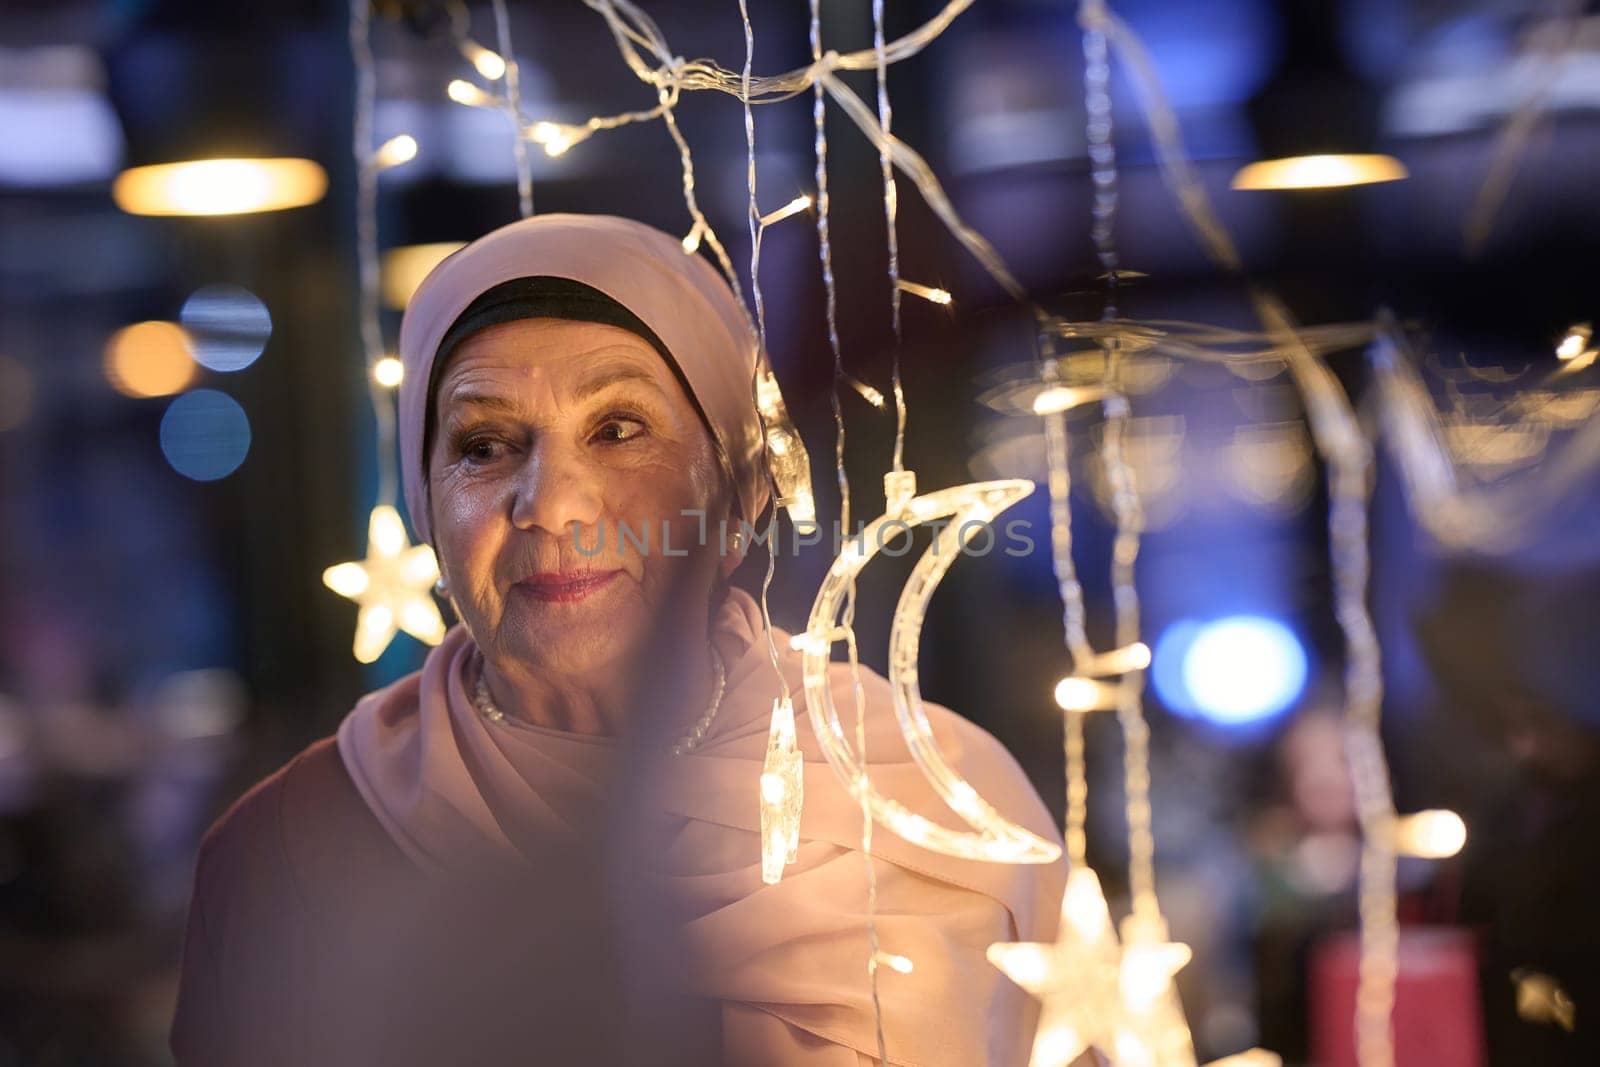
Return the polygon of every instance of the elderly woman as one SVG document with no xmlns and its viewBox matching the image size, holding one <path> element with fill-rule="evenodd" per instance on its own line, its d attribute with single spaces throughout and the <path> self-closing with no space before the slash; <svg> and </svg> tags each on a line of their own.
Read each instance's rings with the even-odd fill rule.
<svg viewBox="0 0 1600 1067">
<path fill-rule="evenodd" d="M 770 503 L 760 427 L 751 394 L 757 355 L 746 312 L 719 274 L 670 235 L 619 217 L 550 214 L 504 226 L 449 257 L 423 282 L 403 317 L 399 436 L 410 519 L 440 557 L 440 588 L 460 617 L 419 671 L 361 699 L 338 728 L 250 790 L 207 832 L 199 858 L 172 1043 L 179 1063 L 713 1063 L 847 1067 L 880 1062 L 872 991 L 860 808 L 826 766 L 804 714 L 799 722 L 806 794 L 797 858 L 776 885 L 762 882 L 757 789 L 780 672 L 798 694 L 801 666 L 785 632 L 766 633 L 756 602 L 728 580 Z M 968 1066 L 1024 1063 L 1038 1007 L 985 962 L 990 942 L 1051 938 L 1064 875 L 1059 866 L 998 865 L 928 853 L 880 830 L 873 840 L 878 944 L 914 962 L 910 974 L 880 968 L 877 994 L 889 1063 Z M 1057 831 L 1017 764 L 988 733 L 932 704 L 932 727 L 955 767 L 997 806 L 1042 837 Z M 863 667 L 870 775 L 880 789 L 935 820 L 944 810 L 897 734 L 887 682 Z M 848 669 L 835 667 L 840 707 L 854 707 Z"/>
</svg>

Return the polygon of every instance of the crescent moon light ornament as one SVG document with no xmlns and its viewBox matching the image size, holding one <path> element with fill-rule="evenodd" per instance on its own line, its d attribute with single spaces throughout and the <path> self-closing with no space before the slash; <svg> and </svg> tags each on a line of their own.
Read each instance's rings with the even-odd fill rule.
<svg viewBox="0 0 1600 1067">
<path fill-rule="evenodd" d="M 992 862 L 1049 863 L 1061 857 L 1060 845 L 1034 834 L 1000 814 L 948 763 L 935 741 L 918 685 L 917 663 L 922 623 L 930 597 L 962 548 L 985 531 L 994 536 L 988 522 L 1033 491 L 1032 481 L 1015 479 L 965 484 L 917 496 L 914 472 L 902 471 L 886 475 L 887 512 L 848 540 L 821 585 L 802 641 L 806 703 L 816 737 L 828 762 L 853 797 L 864 791 L 874 819 L 910 842 L 944 854 Z M 911 755 L 937 792 L 974 829 L 958 832 L 933 822 L 874 790 L 863 774 L 858 755 L 849 749 L 829 684 L 830 649 L 843 635 L 838 619 L 848 588 L 862 569 L 898 532 L 948 517 L 909 576 L 891 625 L 889 679 L 893 688 L 896 715 Z"/>
</svg>

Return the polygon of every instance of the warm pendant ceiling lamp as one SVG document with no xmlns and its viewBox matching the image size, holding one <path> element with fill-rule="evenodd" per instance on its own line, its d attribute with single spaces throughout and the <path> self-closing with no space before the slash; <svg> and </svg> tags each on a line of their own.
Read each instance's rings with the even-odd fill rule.
<svg viewBox="0 0 1600 1067">
<path fill-rule="evenodd" d="M 311 160 L 292 158 L 194 160 L 137 167 L 122 172 L 113 183 L 112 196 L 119 207 L 130 214 L 166 216 L 217 216 L 271 211 L 304 206 L 321 200 L 327 190 L 327 175 L 321 166 Z"/>
<path fill-rule="evenodd" d="M 1272 159 L 1249 164 L 1241 168 L 1232 179 L 1231 188 L 1247 190 L 1280 190 L 1330 188 L 1377 183 L 1405 179 L 1410 175 L 1404 165 L 1392 156 L 1381 154 L 1348 153 L 1344 154 L 1319 154 Z"/>
<path fill-rule="evenodd" d="M 121 210 L 142 216 L 222 217 L 277 211 L 320 203 L 330 181 L 321 163 L 339 121 L 327 102 L 339 93 L 337 46 L 274 5 L 205 5 L 205 12 L 176 28 L 157 6 L 107 49 L 108 89 L 127 138 L 127 167 L 112 183 L 112 197 Z"/>
<path fill-rule="evenodd" d="M 1334 0 L 1299 0 L 1280 8 L 1285 47 L 1275 72 L 1248 105 L 1262 160 L 1243 166 L 1232 179 L 1231 188 L 1245 190 L 1302 190 L 1338 188 L 1407 179 L 1407 168 L 1392 156 L 1378 152 L 1380 90 L 1351 63 L 1345 51 L 1351 38 L 1346 26 L 1347 6 Z"/>
</svg>

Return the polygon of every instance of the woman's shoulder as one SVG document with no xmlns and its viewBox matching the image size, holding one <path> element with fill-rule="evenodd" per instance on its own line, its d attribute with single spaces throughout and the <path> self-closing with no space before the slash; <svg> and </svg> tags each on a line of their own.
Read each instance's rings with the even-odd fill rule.
<svg viewBox="0 0 1600 1067">
<path fill-rule="evenodd" d="M 303 896 L 308 885 L 325 883 L 330 875 L 362 860 L 384 864 L 402 858 L 357 791 L 342 761 L 333 734 L 314 741 L 247 790 L 214 821 L 201 840 L 198 865 L 209 881 L 289 890 Z"/>
</svg>

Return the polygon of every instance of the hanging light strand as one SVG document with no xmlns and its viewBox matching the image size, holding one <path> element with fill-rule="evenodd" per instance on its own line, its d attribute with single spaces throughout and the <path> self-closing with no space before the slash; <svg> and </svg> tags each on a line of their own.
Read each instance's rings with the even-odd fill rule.
<svg viewBox="0 0 1600 1067">
<path fill-rule="evenodd" d="M 1068 428 L 1064 409 L 1049 412 L 1042 417 L 1045 437 L 1051 532 L 1052 567 L 1062 605 L 1062 619 L 1065 642 L 1074 665 L 1091 660 L 1094 654 L 1087 638 L 1083 595 L 1072 552 L 1071 493 Z M 1085 758 L 1084 711 L 1075 707 L 1064 709 L 1064 756 L 1066 777 L 1064 841 L 1070 870 L 1087 868 L 1086 829 L 1088 791 Z M 1048 379 L 1054 379 L 1056 364 L 1053 336 L 1042 331 L 1040 337 L 1043 372 Z"/>
<path fill-rule="evenodd" d="M 816 55 L 810 65 L 776 76 L 756 77 L 748 59 L 742 72 L 731 72 L 706 59 L 686 61 L 674 54 L 654 22 L 629 0 L 585 0 L 585 4 L 604 18 L 624 61 L 637 78 L 657 89 L 720 91 L 739 98 L 745 106 L 787 100 L 819 83 L 875 146 L 917 185 L 926 201 L 956 238 L 1010 296 L 1042 315 L 991 244 L 961 220 L 930 167 L 914 149 L 885 132 L 866 104 L 831 72 L 838 70 L 867 70 L 915 56 L 971 4 L 972 0 L 955 0 L 911 33 L 878 47 L 845 54 L 827 52 Z M 579 125 L 534 122 L 524 126 L 534 140 L 563 151 L 597 131 L 664 115 L 661 107 L 620 116 L 592 118 Z M 653 66 L 639 53 L 642 47 L 657 61 Z M 741 18 L 748 25 L 747 3 L 741 10 Z"/>
<path fill-rule="evenodd" d="M 883 184 L 893 347 L 891 358 L 891 380 L 896 412 L 896 430 L 892 459 L 892 471 L 899 472 L 904 469 L 903 457 L 907 412 L 901 378 L 902 310 L 898 233 L 898 193 L 893 162 L 885 146 L 879 149 L 880 170 Z M 872 8 L 874 32 L 878 126 L 888 136 L 892 127 L 892 110 L 887 82 L 888 65 L 886 51 L 883 0 L 873 0 Z"/>
<path fill-rule="evenodd" d="M 1258 317 L 1284 354 L 1304 403 L 1313 440 L 1329 471 L 1330 564 L 1334 577 L 1335 611 L 1346 645 L 1345 698 L 1346 748 L 1363 836 L 1359 896 L 1361 943 L 1357 1000 L 1357 1056 L 1361 1067 L 1392 1067 L 1394 1057 L 1391 1024 L 1398 951 L 1392 790 L 1379 730 L 1382 694 L 1380 652 L 1366 600 L 1370 563 L 1367 536 L 1371 456 L 1347 394 L 1324 362 L 1305 344 L 1282 302 L 1258 286 L 1250 291 Z M 1179 129 L 1147 55 L 1132 31 L 1100 3 L 1086 4 L 1079 12 L 1084 24 L 1102 30 L 1126 68 L 1142 105 L 1161 169 L 1185 217 L 1212 258 L 1232 274 L 1243 273 L 1236 247 L 1215 213 L 1184 148 Z"/>
<path fill-rule="evenodd" d="M 379 171 L 384 168 L 374 141 L 374 122 L 376 103 L 376 75 L 370 35 L 370 0 L 350 0 L 349 41 L 355 72 L 355 91 L 352 148 L 356 170 L 356 254 L 358 269 L 358 322 L 367 373 L 365 377 L 377 435 L 378 505 L 395 505 L 397 488 L 394 392 L 378 382 L 377 365 L 384 357 L 382 331 L 379 316 L 379 270 L 376 207 Z"/>
<path fill-rule="evenodd" d="M 747 152 L 747 215 L 751 245 L 750 264 L 751 291 L 757 337 L 758 355 L 752 376 L 752 393 L 759 407 L 759 391 L 763 360 L 759 357 L 766 352 L 765 308 L 759 279 L 761 219 L 757 196 L 756 150 L 754 115 L 749 94 L 754 51 L 754 38 L 747 0 L 739 0 L 746 50 L 742 81 L 742 103 Z M 771 665 L 780 685 L 780 699 L 784 705 L 792 705 L 792 694 L 782 671 L 770 616 L 769 593 L 776 566 L 776 541 L 770 535 L 767 539 L 768 561 L 761 588 L 761 609 Z M 767 434 L 765 420 L 759 420 L 762 426 L 763 450 L 770 458 L 771 442 Z M 619 46 L 624 46 L 624 55 L 630 52 L 622 35 L 618 34 Z M 602 7 L 611 8 L 611 4 L 602 0 Z"/>
<path fill-rule="evenodd" d="M 1313 440 L 1327 467 L 1330 497 L 1328 523 L 1335 613 L 1346 643 L 1344 741 L 1362 835 L 1358 899 L 1361 944 L 1356 1005 L 1357 1058 L 1362 1067 L 1393 1067 L 1392 1017 L 1398 968 L 1398 937 L 1395 829 L 1397 818 L 1380 731 L 1382 696 L 1381 654 L 1374 624 L 1366 602 L 1370 572 L 1368 533 L 1372 456 L 1347 396 L 1326 364 L 1307 353 L 1291 356 L 1289 364 L 1305 403 Z M 1272 295 L 1258 290 L 1253 297 L 1263 322 L 1289 340 L 1295 331 L 1287 309 Z"/>
<path fill-rule="evenodd" d="M 503 62 L 504 106 L 514 129 L 519 134 L 512 140 L 517 177 L 518 199 L 520 217 L 527 218 L 533 214 L 533 195 L 530 158 L 526 139 L 520 134 L 523 129 L 519 64 L 515 57 L 506 0 L 492 0 L 499 54 Z"/>
<path fill-rule="evenodd" d="M 1135 575 L 1144 518 L 1134 475 L 1125 455 L 1124 440 L 1131 409 L 1119 381 L 1123 348 L 1113 331 L 1101 341 L 1104 359 L 1102 410 L 1104 414 L 1101 457 L 1111 494 L 1115 528 L 1112 551 L 1111 578 L 1117 647 L 1127 649 L 1140 641 L 1141 615 Z M 1115 223 L 1119 199 L 1118 172 L 1109 86 L 1109 57 L 1103 25 L 1104 0 L 1086 0 L 1079 7 L 1085 62 L 1086 128 L 1092 188 L 1091 234 L 1106 286 L 1101 320 L 1109 324 L 1116 321 L 1120 263 L 1115 241 Z M 1124 781 L 1129 857 L 1129 882 L 1135 914 L 1152 919 L 1160 915 L 1154 884 L 1154 855 L 1148 746 L 1149 730 L 1143 711 L 1144 671 L 1126 670 L 1118 686 L 1117 713 L 1124 741 Z"/>
<path fill-rule="evenodd" d="M 883 1062 L 888 1062 L 879 987 L 880 949 L 877 926 L 877 878 L 872 852 L 873 817 L 870 800 L 870 776 L 865 719 L 866 711 L 854 624 L 857 587 L 853 574 L 847 587 L 839 623 L 844 635 L 855 715 L 856 754 L 860 767 L 857 793 L 862 816 L 861 847 L 867 894 L 866 922 L 869 947 L 867 971 L 878 1057 Z M 846 379 L 837 322 L 837 288 L 833 270 L 830 234 L 830 200 L 827 163 L 826 108 L 827 99 L 821 81 L 812 83 L 817 225 L 820 267 L 824 286 L 826 323 L 833 364 L 830 399 L 835 428 L 835 473 L 840 495 L 840 528 L 847 534 L 850 528 L 850 486 L 845 464 L 846 431 L 840 390 Z M 823 57 L 820 0 L 809 0 L 809 37 L 813 62 L 818 64 Z"/>
</svg>

